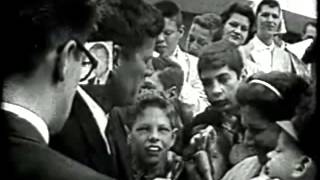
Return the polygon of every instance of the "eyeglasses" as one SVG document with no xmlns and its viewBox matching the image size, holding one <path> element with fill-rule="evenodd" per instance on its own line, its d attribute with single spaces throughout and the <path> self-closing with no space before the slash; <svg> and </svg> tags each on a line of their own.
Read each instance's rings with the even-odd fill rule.
<svg viewBox="0 0 320 180">
<path fill-rule="evenodd" d="M 97 66 L 98 62 L 94 56 L 88 51 L 80 41 L 76 40 L 75 40 L 79 49 L 84 53 L 86 57 L 82 62 L 82 71 L 80 79 L 80 83 L 81 82 L 87 79 L 93 71 Z M 90 61 L 87 61 L 88 60 Z"/>
</svg>

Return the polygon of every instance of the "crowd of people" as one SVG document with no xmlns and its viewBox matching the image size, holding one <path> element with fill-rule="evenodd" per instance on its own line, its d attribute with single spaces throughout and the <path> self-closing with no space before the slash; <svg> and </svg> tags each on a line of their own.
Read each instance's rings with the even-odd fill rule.
<svg viewBox="0 0 320 180">
<path fill-rule="evenodd" d="M 26 180 L 65 180 L 69 179 L 90 180 L 301 180 L 315 180 L 320 178 L 319 154 L 315 153 L 314 144 L 310 139 L 317 136 L 310 125 L 314 126 L 316 103 L 316 57 L 309 52 L 314 51 L 317 34 L 315 21 L 307 23 L 302 33 L 301 41 L 293 44 L 283 41 L 284 18 L 278 0 L 262 0 L 254 9 L 249 2 L 234 2 L 219 15 L 214 12 L 195 15 L 188 33 L 185 28 L 181 7 L 172 0 L 161 0 L 151 3 L 141 0 L 20 0 L 11 5 L 10 19 L 15 25 L 8 27 L 13 38 L 10 42 L 19 43 L 11 54 L 15 53 L 2 70 L 4 77 L 3 81 L 1 111 L 5 117 L 6 130 L 4 134 L 7 149 L 4 162 L 9 179 Z M 180 45 L 184 33 L 187 33 L 185 48 Z"/>
</svg>

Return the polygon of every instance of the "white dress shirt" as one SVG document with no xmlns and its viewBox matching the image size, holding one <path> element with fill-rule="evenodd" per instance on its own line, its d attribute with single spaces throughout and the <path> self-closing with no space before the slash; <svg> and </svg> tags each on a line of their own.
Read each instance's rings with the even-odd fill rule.
<svg viewBox="0 0 320 180">
<path fill-rule="evenodd" d="M 28 122 L 37 129 L 37 130 L 43 138 L 48 145 L 49 141 L 49 131 L 47 125 L 43 119 L 33 112 L 21 106 L 6 102 L 2 102 L 1 108 L 6 111 L 16 114 L 19 117 L 27 121 Z"/>
<path fill-rule="evenodd" d="M 256 36 L 252 39 L 253 48 L 251 52 L 251 55 L 254 60 L 259 67 L 260 70 L 264 72 L 268 72 L 272 71 L 273 63 L 274 63 L 273 60 L 272 54 L 275 47 L 274 43 L 272 42 L 271 46 L 270 44 L 269 46 L 264 43 Z"/>
<path fill-rule="evenodd" d="M 103 139 L 105 143 L 108 154 L 111 154 L 111 151 L 109 143 L 107 138 L 105 134 L 105 130 L 107 126 L 109 117 L 109 114 L 106 114 L 100 106 L 91 98 L 89 94 L 88 94 L 79 86 L 78 86 L 77 90 L 82 98 L 84 99 L 93 115 L 100 132 L 100 134 Z"/>
</svg>

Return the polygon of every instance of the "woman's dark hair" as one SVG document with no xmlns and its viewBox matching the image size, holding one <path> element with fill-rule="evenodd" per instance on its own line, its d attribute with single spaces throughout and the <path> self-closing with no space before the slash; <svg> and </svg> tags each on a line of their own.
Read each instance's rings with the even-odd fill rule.
<svg viewBox="0 0 320 180">
<path fill-rule="evenodd" d="M 232 15 L 236 13 L 244 16 L 248 18 L 250 24 L 249 25 L 249 29 L 248 36 L 244 43 L 245 44 L 247 43 L 253 38 L 254 34 L 254 29 L 255 19 L 256 17 L 252 9 L 249 5 L 244 3 L 239 3 L 237 2 L 233 4 L 221 14 L 221 19 L 223 24 L 225 25 L 225 23 L 229 20 Z"/>
<path fill-rule="evenodd" d="M 246 106 L 246 105 L 254 107 L 266 118 L 272 122 L 283 120 L 288 120 L 294 117 L 295 115 L 303 113 L 303 110 L 310 109 L 311 101 L 312 91 L 308 83 L 301 77 L 295 74 L 275 71 L 268 73 L 263 73 L 255 74 L 250 77 L 243 83 L 239 87 L 236 93 L 236 98 L 238 102 L 242 106 Z M 260 80 L 267 83 L 278 91 L 281 95 L 281 97 L 272 90 L 265 85 L 258 83 L 253 83 L 252 84 L 253 80 Z"/>
</svg>

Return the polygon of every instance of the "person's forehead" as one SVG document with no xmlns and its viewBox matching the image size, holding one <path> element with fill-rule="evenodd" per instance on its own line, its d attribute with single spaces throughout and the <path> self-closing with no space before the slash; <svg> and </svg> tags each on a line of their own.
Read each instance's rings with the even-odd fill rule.
<svg viewBox="0 0 320 180">
<path fill-rule="evenodd" d="M 310 24 L 306 27 L 306 32 L 311 31 L 312 32 L 316 32 L 316 27 Z"/>
<path fill-rule="evenodd" d="M 210 29 L 209 29 L 202 27 L 198 24 L 193 23 L 190 28 L 190 35 L 196 36 L 200 36 L 205 38 L 211 36 L 211 32 Z"/>
<path fill-rule="evenodd" d="M 165 25 L 164 29 L 170 29 L 174 30 L 178 29 L 178 26 L 176 20 L 173 18 L 169 18 L 165 17 L 164 19 Z"/>
<path fill-rule="evenodd" d="M 144 123 L 161 124 L 170 124 L 170 121 L 166 114 L 165 110 L 155 106 L 149 106 L 151 107 L 146 107 L 138 117 L 138 121 L 135 123 Z"/>
<path fill-rule="evenodd" d="M 267 13 L 280 14 L 280 9 L 281 11 L 280 7 L 274 6 L 276 7 L 271 7 L 268 5 L 263 5 L 262 7 L 261 5 L 261 9 L 259 13 L 259 14 L 263 13 Z"/>
<path fill-rule="evenodd" d="M 241 14 L 235 12 L 235 13 L 232 14 L 228 20 L 229 21 L 237 21 L 239 23 L 249 25 L 250 23 L 248 17 L 245 16 Z"/>
<path fill-rule="evenodd" d="M 221 75 L 226 75 L 224 74 L 231 75 L 236 75 L 236 72 L 233 70 L 228 67 L 230 66 L 225 65 L 225 66 L 218 68 L 210 68 L 202 70 L 202 71 L 200 75 L 201 79 L 211 78 L 213 79 Z"/>
</svg>

